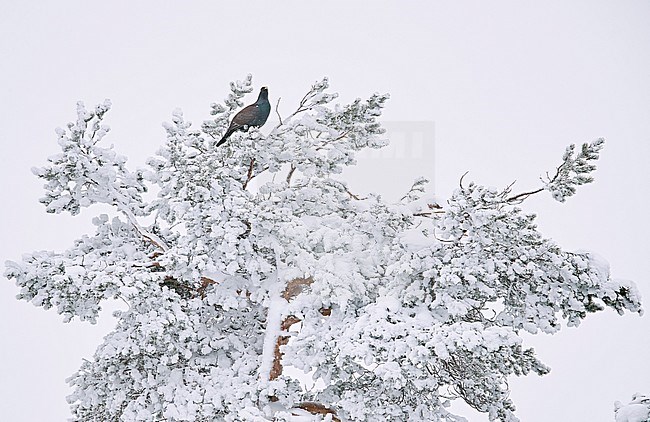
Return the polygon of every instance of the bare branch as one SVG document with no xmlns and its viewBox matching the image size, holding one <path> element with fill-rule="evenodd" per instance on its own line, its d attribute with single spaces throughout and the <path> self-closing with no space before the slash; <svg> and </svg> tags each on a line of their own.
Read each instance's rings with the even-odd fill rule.
<svg viewBox="0 0 650 422">
<path fill-rule="evenodd" d="M 543 191 L 544 189 L 545 188 L 540 188 L 538 189 L 533 191 L 525 192 L 515 195 L 507 199 L 506 198 L 506 202 L 511 203 L 515 202 L 520 203 L 524 200 L 533 195 Z"/>
<path fill-rule="evenodd" d="M 425 212 L 413 213 L 413 216 L 420 217 L 430 217 L 435 214 L 443 214 L 446 212 L 442 210 L 437 210 L 435 211 Z"/>
<path fill-rule="evenodd" d="M 312 89 L 305 94 L 301 100 L 298 107 L 287 119 L 288 120 L 300 113 L 311 109 L 311 107 L 305 107 L 307 101 L 311 99 L 315 96 L 316 90 L 316 86 L 312 86 Z M 270 132 L 273 133 L 277 129 L 284 124 L 281 119 L 279 124 Z M 277 105 L 276 107 L 276 113 L 277 111 Z"/>
<path fill-rule="evenodd" d="M 278 101 L 277 99 L 275 110 L 279 120 L 281 126 L 283 123 L 281 116 L 279 112 L 279 105 L 281 98 L 282 97 L 278 97 Z"/>
<path fill-rule="evenodd" d="M 291 184 L 290 183 L 292 176 L 296 169 L 295 165 L 292 162 L 291 167 L 289 172 L 287 175 L 286 180 L 287 184 Z"/>
<path fill-rule="evenodd" d="M 356 200 L 364 200 L 368 198 L 366 197 L 359 197 L 358 195 L 354 194 L 348 189 L 346 187 L 346 193 L 352 198 Z"/>
<path fill-rule="evenodd" d="M 521 193 L 508 198 L 506 201 L 508 203 L 521 203 L 529 197 L 533 195 L 541 192 L 545 190 L 545 188 L 540 188 L 535 190 Z M 556 173 L 552 178 L 549 177 L 547 172 L 547 178 L 549 179 L 549 183 L 553 183 L 559 176 L 564 163 L 557 168 Z M 509 187 L 515 183 L 513 182 Z"/>
<path fill-rule="evenodd" d="M 466 171 L 461 177 L 459 181 L 459 183 L 461 190 L 464 190 L 463 181 L 463 180 L 465 177 L 469 172 L 470 171 Z"/>
</svg>

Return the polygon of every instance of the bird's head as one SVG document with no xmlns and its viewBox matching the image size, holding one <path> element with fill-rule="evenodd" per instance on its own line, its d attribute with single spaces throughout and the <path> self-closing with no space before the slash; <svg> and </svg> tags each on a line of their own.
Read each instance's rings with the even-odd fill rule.
<svg viewBox="0 0 650 422">
<path fill-rule="evenodd" d="M 262 99 L 267 100 L 268 98 L 268 88 L 266 87 L 262 87 L 259 94 L 258 101 Z"/>
</svg>

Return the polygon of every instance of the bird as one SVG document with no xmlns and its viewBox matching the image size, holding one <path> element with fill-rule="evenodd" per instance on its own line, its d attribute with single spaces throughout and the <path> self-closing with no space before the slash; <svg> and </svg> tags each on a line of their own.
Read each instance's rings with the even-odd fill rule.
<svg viewBox="0 0 650 422">
<path fill-rule="evenodd" d="M 271 110 L 271 106 L 268 100 L 268 87 L 262 87 L 256 102 L 247 106 L 237 113 L 232 120 L 229 127 L 221 139 L 216 145 L 217 147 L 221 145 L 236 131 L 247 131 L 251 127 L 261 127 L 267 120 Z"/>
</svg>

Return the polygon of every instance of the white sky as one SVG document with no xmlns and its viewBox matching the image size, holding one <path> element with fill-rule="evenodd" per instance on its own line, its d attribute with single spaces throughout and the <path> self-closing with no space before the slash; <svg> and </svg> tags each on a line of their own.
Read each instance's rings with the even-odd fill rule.
<svg viewBox="0 0 650 422">
<path fill-rule="evenodd" d="M 650 151 L 650 1 L 597 1 L 319 2 L 235 2 L 225 5 L 209 2 L 116 1 L 99 3 L 83 1 L 31 2 L 0 1 L 0 192 L 5 204 L 0 209 L 0 262 L 37 249 L 63 250 L 90 228 L 93 209 L 76 218 L 47 215 L 39 202 L 41 184 L 28 170 L 58 151 L 54 129 L 74 119 L 77 99 L 92 105 L 108 97 L 115 105 L 106 120 L 113 130 L 105 140 L 140 166 L 165 139 L 161 124 L 177 106 L 196 124 L 209 117 L 209 103 L 225 98 L 229 81 L 253 73 L 256 88 L 269 85 L 272 104 L 281 96 L 280 112 L 286 115 L 312 82 L 327 75 L 344 102 L 376 92 L 389 92 L 392 97 L 385 115 L 395 137 L 396 149 L 381 158 L 368 155 L 350 175 L 358 191 L 374 190 L 393 198 L 407 189 L 418 172 L 433 177 L 436 193 L 443 199 L 457 186 L 459 175 L 470 169 L 468 179 L 501 188 L 517 178 L 516 191 L 538 187 L 538 177 L 558 164 L 566 144 L 608 139 L 593 183 L 561 205 L 544 194 L 528 202 L 525 209 L 538 213 L 541 231 L 567 249 L 591 249 L 608 259 L 615 277 L 635 280 L 645 298 L 650 298 L 648 247 L 648 159 Z M 607 312 L 591 316 L 577 329 L 566 329 L 557 335 L 526 338 L 552 370 L 551 375 L 511 380 L 512 394 L 522 421 L 613 421 L 613 400 L 628 401 L 635 391 L 650 393 L 650 365 L 647 358 L 650 336 L 648 318 Z M 82 358 L 89 358 L 113 322 L 108 315 L 96 326 L 75 322 L 63 325 L 60 316 L 14 299 L 17 288 L 5 280 L 0 286 L 0 418 L 14 422 L 64 420 L 68 415 L 66 378 L 78 368 Z M 426 131 L 421 155 L 400 144 L 411 129 L 410 121 L 435 123 L 435 135 Z M 471 421 L 486 421 L 487 417 L 469 413 Z"/>
</svg>

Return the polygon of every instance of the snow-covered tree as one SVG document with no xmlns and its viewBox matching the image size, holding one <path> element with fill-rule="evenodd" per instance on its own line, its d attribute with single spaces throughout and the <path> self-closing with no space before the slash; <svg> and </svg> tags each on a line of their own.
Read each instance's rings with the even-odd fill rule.
<svg viewBox="0 0 650 422">
<path fill-rule="evenodd" d="M 615 422 L 646 422 L 650 421 L 650 397 L 638 393 L 634 393 L 631 403 L 624 405 L 618 401 L 614 402 L 615 418 Z"/>
<path fill-rule="evenodd" d="M 43 202 L 48 213 L 76 213 L 99 202 L 115 209 L 111 216 L 99 213 L 93 220 L 97 232 L 77 239 L 66 252 L 39 251 L 7 264 L 6 276 L 21 286 L 19 297 L 45 309 L 55 307 L 67 322 L 75 317 L 95 323 L 103 301 L 121 297 L 129 307 L 116 313 L 117 327 L 69 380 L 75 391 L 69 398 L 75 420 L 259 421 L 320 420 L 375 421 L 387 420 L 462 421 L 448 410 L 450 402 L 459 398 L 493 420 L 515 421 L 507 378 L 550 371 L 522 341 L 520 333 L 557 333 L 563 322 L 574 327 L 588 314 L 607 308 L 642 313 L 638 292 L 632 283 L 611 279 L 607 264 L 591 252 L 567 252 L 538 232 L 534 215 L 524 213 L 517 205 L 531 195 L 547 190 L 559 202 L 574 194 L 576 185 L 588 183 L 604 141 L 568 148 L 559 167 L 538 190 L 514 194 L 511 186 L 498 190 L 464 182 L 446 201 L 436 201 L 420 178 L 398 203 L 389 203 L 373 193 L 361 198 L 339 175 L 344 167 L 354 164 L 357 150 L 381 147 L 387 143 L 378 119 L 389 96 L 376 94 L 344 106 L 334 104 L 337 95 L 329 92 L 327 78 L 314 84 L 291 115 L 280 116 L 276 127 L 236 134 L 220 149 L 214 146 L 245 95 L 253 90 L 251 77 L 231 85 L 231 92 L 223 104 L 211 104 L 211 118 L 195 129 L 178 110 L 166 126 L 167 140 L 145 169 L 128 170 L 125 158 L 101 143 L 109 129 L 103 122 L 110 105 L 108 101 L 90 110 L 78 103 L 76 121 L 57 131 L 61 152 L 33 173 L 46 181 Z"/>
</svg>

